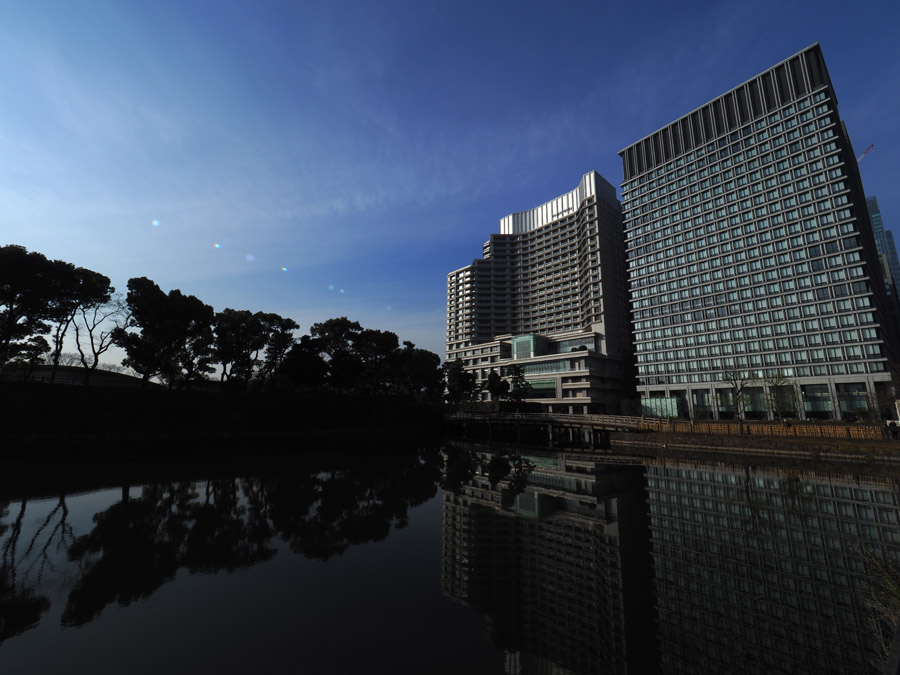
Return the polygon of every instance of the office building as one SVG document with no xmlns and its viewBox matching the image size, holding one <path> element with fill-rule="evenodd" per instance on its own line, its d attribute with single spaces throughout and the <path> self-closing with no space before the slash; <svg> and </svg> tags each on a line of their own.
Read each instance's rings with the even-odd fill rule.
<svg viewBox="0 0 900 675">
<path fill-rule="evenodd" d="M 529 398 L 543 402 L 549 410 L 568 413 L 617 412 L 626 380 L 625 367 L 630 349 L 621 208 L 612 185 L 595 172 L 589 172 L 574 190 L 531 210 L 509 215 L 500 220 L 500 232 L 492 235 L 483 248 L 483 258 L 448 275 L 446 360 L 462 359 L 466 369 L 474 373 L 479 383 L 484 383 L 492 369 L 503 377 L 509 364 L 519 364 L 531 386 Z"/>
<path fill-rule="evenodd" d="M 622 150 L 624 217 L 628 276 L 639 393 L 645 413 L 701 417 L 770 416 L 774 392 L 784 396 L 801 417 L 847 418 L 889 409 L 893 400 L 888 363 L 894 359 L 893 335 L 881 270 L 854 152 L 838 112 L 837 101 L 819 45 L 815 44 Z"/>
</svg>

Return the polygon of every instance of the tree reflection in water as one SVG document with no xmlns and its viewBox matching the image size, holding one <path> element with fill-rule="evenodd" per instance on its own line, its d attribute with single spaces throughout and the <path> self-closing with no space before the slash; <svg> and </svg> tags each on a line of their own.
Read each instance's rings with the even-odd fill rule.
<svg viewBox="0 0 900 675">
<path fill-rule="evenodd" d="M 204 481 L 169 481 L 144 485 L 136 497 L 130 485 L 123 485 L 121 500 L 95 515 L 90 532 L 76 537 L 66 519 L 68 512 L 63 495 L 23 550 L 22 527 L 29 499 L 22 498 L 18 513 L 10 523 L 10 502 L 0 502 L 0 642 L 35 626 L 52 603 L 39 591 L 44 571 L 53 550 L 63 551 L 75 581 L 67 595 L 61 621 L 63 627 L 78 627 L 92 621 L 112 602 L 124 606 L 152 594 L 181 570 L 206 574 L 236 570 L 270 560 L 277 553 L 276 538 L 287 542 L 294 553 L 324 561 L 356 545 L 385 539 L 392 529 L 406 526 L 409 509 L 434 497 L 440 477 L 440 455 L 424 451 L 419 454 L 346 465 L 324 471 L 319 468 L 272 477 L 217 478 Z"/>
<path fill-rule="evenodd" d="M 40 585 L 44 572 L 50 559 L 50 549 L 55 542 L 59 548 L 70 542 L 73 535 L 67 521 L 68 511 L 64 496 L 60 496 L 58 503 L 48 514 L 29 541 L 24 553 L 19 554 L 19 546 L 28 499 L 21 500 L 17 516 L 11 526 L 3 523 L 9 513 L 9 502 L 3 502 L 0 511 L 0 540 L 8 530 L 10 535 L 3 544 L 0 562 L 0 644 L 8 638 L 25 631 L 37 624 L 41 616 L 51 606 L 48 598 L 38 593 L 30 584 Z M 28 560 L 28 564 L 20 570 L 21 562 Z M 38 546 L 44 536 L 42 545 Z"/>
</svg>

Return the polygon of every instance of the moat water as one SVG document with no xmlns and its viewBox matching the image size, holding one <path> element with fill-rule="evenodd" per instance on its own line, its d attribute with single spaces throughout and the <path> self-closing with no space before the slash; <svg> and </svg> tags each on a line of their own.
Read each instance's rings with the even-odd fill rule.
<svg viewBox="0 0 900 675">
<path fill-rule="evenodd" d="M 721 462 L 711 458 L 643 458 L 499 451 L 486 447 L 449 445 L 411 455 L 371 458 L 349 455 L 230 475 L 226 472 L 148 480 L 127 472 L 129 481 L 55 475 L 52 481 L 5 481 L 0 501 L 0 673 L 224 673 L 269 672 L 338 673 L 883 673 L 900 610 L 900 471 L 876 468 Z"/>
</svg>

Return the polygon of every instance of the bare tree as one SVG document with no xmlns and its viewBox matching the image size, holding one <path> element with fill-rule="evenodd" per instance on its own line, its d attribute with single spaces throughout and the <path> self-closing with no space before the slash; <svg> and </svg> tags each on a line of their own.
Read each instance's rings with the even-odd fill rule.
<svg viewBox="0 0 900 675">
<path fill-rule="evenodd" d="M 77 353 L 71 352 L 61 352 L 58 356 L 48 353 L 43 355 L 43 361 L 45 365 L 53 365 L 55 359 L 58 359 L 58 366 L 76 366 L 80 365 L 80 357 Z"/>
<path fill-rule="evenodd" d="M 748 401 L 747 389 L 755 379 L 752 376 L 749 372 L 736 369 L 730 369 L 723 372 L 722 379 L 728 386 L 731 397 L 730 403 L 736 419 L 740 420 L 744 419 Z"/>
<path fill-rule="evenodd" d="M 76 340 L 80 363 L 86 369 L 85 376 L 85 386 L 89 383 L 90 377 L 100 364 L 100 358 L 113 344 L 113 334 L 116 329 L 123 329 L 127 324 L 129 317 L 129 311 L 121 295 L 117 293 L 106 302 L 80 308 L 78 317 L 74 324 Z"/>
<path fill-rule="evenodd" d="M 50 383 L 54 381 L 60 362 L 64 340 L 69 328 L 75 323 L 78 316 L 84 309 L 107 303 L 114 291 L 109 278 L 99 273 L 83 268 L 77 268 L 70 264 L 59 261 L 52 261 L 56 269 L 52 283 L 56 290 L 50 306 L 53 325 L 51 333 L 52 342 L 50 355 L 52 368 L 50 376 Z"/>
<path fill-rule="evenodd" d="M 787 414 L 796 412 L 796 398 L 793 381 L 789 378 L 779 369 L 772 374 L 764 378 L 767 406 L 775 418 L 779 419 L 783 422 Z"/>
</svg>

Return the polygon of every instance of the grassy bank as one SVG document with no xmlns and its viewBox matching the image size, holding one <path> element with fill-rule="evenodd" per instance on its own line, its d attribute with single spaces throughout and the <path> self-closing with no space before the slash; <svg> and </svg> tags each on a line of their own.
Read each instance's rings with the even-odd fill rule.
<svg viewBox="0 0 900 675">
<path fill-rule="evenodd" d="M 399 397 L 370 397 L 288 391 L 246 392 L 171 391 L 159 389 L 120 389 L 27 383 L 0 383 L 0 452 L 7 458 L 37 451 L 65 455 L 74 451 L 87 458 L 138 450 L 151 457 L 185 453 L 206 454 L 230 451 L 263 450 L 270 453 L 336 446 L 382 447 L 394 445 L 402 439 L 437 435 L 441 429 L 440 411 Z"/>
</svg>

